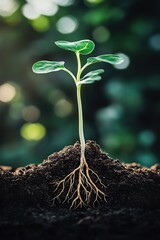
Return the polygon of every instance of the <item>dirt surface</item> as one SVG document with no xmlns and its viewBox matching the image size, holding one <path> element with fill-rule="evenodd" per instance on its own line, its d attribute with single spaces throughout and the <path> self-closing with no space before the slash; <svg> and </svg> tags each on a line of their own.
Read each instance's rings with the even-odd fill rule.
<svg viewBox="0 0 160 240">
<path fill-rule="evenodd" d="M 86 158 L 90 168 L 98 174 L 106 188 L 97 184 L 100 189 L 106 193 L 107 202 L 102 201 L 93 208 L 92 204 L 87 208 L 83 208 L 75 210 L 69 210 L 70 202 L 61 203 L 60 201 L 56 201 L 54 207 L 51 200 L 58 194 L 55 190 L 54 182 L 62 179 L 79 165 L 80 151 L 80 146 L 77 142 L 74 146 L 69 146 L 58 152 L 51 155 L 39 165 L 30 165 L 23 168 L 14 169 L 4 166 L 0 166 L 0 205 L 1 209 L 0 220 L 0 239 L 21 239 L 22 235 L 24 239 L 98 239 L 135 239 L 135 237 L 141 239 L 159 239 L 160 233 L 160 165 L 156 164 L 150 168 L 146 168 L 138 164 L 124 164 L 116 160 L 111 159 L 108 154 L 102 152 L 99 146 L 94 141 L 87 141 L 86 146 Z M 69 185 L 66 185 L 64 193 L 60 200 L 64 200 Z M 77 181 L 77 175 L 75 181 L 75 188 Z M 96 183 L 96 178 L 92 176 L 93 179 Z M 90 196 L 94 199 L 94 193 Z"/>
</svg>

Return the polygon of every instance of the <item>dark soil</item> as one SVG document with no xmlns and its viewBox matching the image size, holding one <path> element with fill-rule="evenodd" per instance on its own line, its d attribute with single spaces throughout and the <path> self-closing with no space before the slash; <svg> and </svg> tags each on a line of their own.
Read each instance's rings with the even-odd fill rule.
<svg viewBox="0 0 160 240">
<path fill-rule="evenodd" d="M 96 184 L 107 194 L 107 202 L 102 202 L 94 208 L 91 204 L 88 208 L 83 208 L 69 211 L 70 203 L 66 202 L 62 205 L 58 200 L 53 207 L 52 200 L 56 195 L 54 184 L 55 181 L 60 180 L 73 170 L 79 165 L 80 151 L 80 146 L 77 142 L 74 146 L 65 147 L 62 151 L 52 154 L 39 165 L 30 165 L 23 168 L 13 169 L 10 167 L 0 167 L 0 227 L 0 239 L 58 239 L 62 240 L 73 239 L 86 239 L 90 240 L 109 239 L 109 240 L 116 239 L 160 239 L 160 165 L 154 165 L 150 169 L 134 163 L 130 164 L 125 164 L 110 158 L 108 154 L 102 152 L 97 144 L 92 141 L 87 141 L 86 146 L 86 158 L 90 168 L 98 174 L 106 188 Z M 63 197 L 64 198 L 67 191 L 67 185 Z M 91 198 L 94 199 L 93 193 Z"/>
</svg>

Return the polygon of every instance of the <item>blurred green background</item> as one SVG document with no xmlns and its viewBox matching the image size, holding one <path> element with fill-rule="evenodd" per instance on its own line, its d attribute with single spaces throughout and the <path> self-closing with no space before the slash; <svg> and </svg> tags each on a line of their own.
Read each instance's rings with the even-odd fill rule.
<svg viewBox="0 0 160 240">
<path fill-rule="evenodd" d="M 154 0 L 149 4 L 144 0 L 125 0 L 121 1 L 115 0 L 34 0 L 0 0 L 0 7 L 0 165 L 23 166 L 30 163 L 39 163 L 54 151 L 60 150 L 66 145 L 74 144 L 78 139 L 78 124 L 75 86 L 69 76 L 63 72 L 43 75 L 35 75 L 31 69 L 33 63 L 38 60 L 64 60 L 68 68 L 75 72 L 77 67 L 74 54 L 57 48 L 54 42 L 58 40 L 74 41 L 88 38 L 95 42 L 96 48 L 90 56 L 95 56 L 106 53 L 121 53 L 125 60 L 123 64 L 115 66 L 101 64 L 93 65 L 93 69 L 98 68 L 104 68 L 103 80 L 91 85 L 84 86 L 82 95 L 84 108 L 85 132 L 86 139 L 96 140 L 104 151 L 108 152 L 111 157 L 127 162 L 138 162 L 144 165 L 149 166 L 159 162 L 160 144 L 160 49 L 160 1 Z"/>
</svg>

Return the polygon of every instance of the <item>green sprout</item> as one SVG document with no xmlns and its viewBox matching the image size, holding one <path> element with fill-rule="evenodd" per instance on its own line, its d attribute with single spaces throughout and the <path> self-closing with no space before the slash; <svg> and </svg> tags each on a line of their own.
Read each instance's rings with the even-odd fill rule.
<svg viewBox="0 0 160 240">
<path fill-rule="evenodd" d="M 71 203 L 71 207 L 77 208 L 78 207 L 93 205 L 100 200 L 106 201 L 106 194 L 97 186 L 97 182 L 103 188 L 107 188 L 102 182 L 97 173 L 89 167 L 85 157 L 85 141 L 83 123 L 83 115 L 81 95 L 81 91 L 82 85 L 89 84 L 101 80 L 101 74 L 105 71 L 102 69 L 98 69 L 90 72 L 82 76 L 83 71 L 89 66 L 96 63 L 100 62 L 104 62 L 112 64 L 119 64 L 123 62 L 123 58 L 116 54 L 104 54 L 96 57 L 92 57 L 88 58 L 86 64 L 82 67 L 80 56 L 90 54 L 94 50 L 95 46 L 94 42 L 90 40 L 83 40 L 74 42 L 62 41 L 56 41 L 55 44 L 60 48 L 74 52 L 76 56 L 78 66 L 77 70 L 77 74 L 75 75 L 68 69 L 64 66 L 66 62 L 62 61 L 39 61 L 35 63 L 32 68 L 33 72 L 41 74 L 48 73 L 61 70 L 67 72 L 72 78 L 74 80 L 77 92 L 78 113 L 79 119 L 79 136 L 81 148 L 81 153 L 80 162 L 79 166 L 70 173 L 63 179 L 55 183 L 56 187 L 55 191 L 59 191 L 55 198 L 54 196 L 53 203 L 57 199 L 61 199 L 65 190 L 67 183 L 69 186 L 63 202 L 67 201 Z M 78 176 L 78 181 L 75 189 L 75 177 Z M 97 179 L 95 183 L 93 179 Z"/>
</svg>

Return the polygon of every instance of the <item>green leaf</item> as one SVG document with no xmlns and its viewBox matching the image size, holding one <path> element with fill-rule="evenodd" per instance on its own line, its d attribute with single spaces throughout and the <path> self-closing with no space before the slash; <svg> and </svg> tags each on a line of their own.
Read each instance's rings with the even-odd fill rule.
<svg viewBox="0 0 160 240">
<path fill-rule="evenodd" d="M 98 69 L 93 71 L 92 71 L 86 74 L 81 80 L 85 79 L 86 77 L 95 76 L 96 76 L 103 73 L 105 71 L 102 69 Z"/>
<path fill-rule="evenodd" d="M 90 84 L 96 81 L 97 81 L 101 80 L 101 76 L 99 75 L 95 76 L 91 76 L 81 81 L 77 82 L 77 85 L 88 84 Z"/>
<path fill-rule="evenodd" d="M 98 74 L 101 74 L 105 71 L 102 69 L 98 69 L 93 71 L 92 71 L 86 74 L 81 80 L 81 81 L 78 82 L 77 85 L 88 84 L 90 84 L 96 81 L 97 81 L 101 80 L 101 76 Z"/>
<path fill-rule="evenodd" d="M 55 71 L 63 70 L 64 68 L 64 63 L 66 63 L 62 61 L 56 62 L 58 61 L 47 61 L 43 60 L 45 61 L 39 61 L 35 63 L 34 64 L 32 67 L 33 72 L 43 74 L 43 73 L 47 73 Z"/>
<path fill-rule="evenodd" d="M 112 64 L 119 64 L 123 62 L 124 60 L 121 56 L 113 54 L 103 54 L 105 55 L 101 55 L 96 57 L 91 57 L 87 59 L 87 63 L 90 64 L 96 63 L 99 62 L 106 62 Z"/>
<path fill-rule="evenodd" d="M 59 47 L 66 50 L 72 51 L 76 53 L 79 53 L 83 55 L 86 55 L 90 53 L 94 50 L 95 45 L 93 41 L 89 40 L 85 39 L 87 40 L 82 40 L 74 42 L 62 41 L 56 41 L 55 44 Z"/>
</svg>

